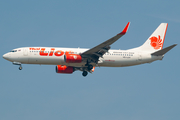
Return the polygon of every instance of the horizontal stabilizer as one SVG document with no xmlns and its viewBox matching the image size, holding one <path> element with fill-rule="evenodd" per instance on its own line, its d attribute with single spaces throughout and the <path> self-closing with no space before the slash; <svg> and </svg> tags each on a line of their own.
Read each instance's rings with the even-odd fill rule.
<svg viewBox="0 0 180 120">
<path fill-rule="evenodd" d="M 164 55 L 166 53 L 178 44 L 173 44 L 175 45 L 172 45 L 163 49 L 153 53 L 150 55 L 160 56 Z"/>
</svg>

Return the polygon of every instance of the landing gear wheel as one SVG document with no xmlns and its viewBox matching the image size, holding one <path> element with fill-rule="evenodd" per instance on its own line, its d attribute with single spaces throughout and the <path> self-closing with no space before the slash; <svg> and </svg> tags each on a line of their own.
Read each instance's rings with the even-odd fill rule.
<svg viewBox="0 0 180 120">
<path fill-rule="evenodd" d="M 22 67 L 20 65 L 19 70 L 22 70 Z"/>
<path fill-rule="evenodd" d="M 88 69 L 89 71 L 93 69 L 93 65 L 88 65 Z"/>
<path fill-rule="evenodd" d="M 87 77 L 88 72 L 87 71 L 83 71 L 82 75 L 85 77 L 86 75 Z"/>
</svg>

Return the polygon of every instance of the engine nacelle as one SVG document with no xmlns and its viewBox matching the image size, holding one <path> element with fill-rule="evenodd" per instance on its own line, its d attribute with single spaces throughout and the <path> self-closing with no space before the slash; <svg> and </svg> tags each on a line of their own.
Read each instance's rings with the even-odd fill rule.
<svg viewBox="0 0 180 120">
<path fill-rule="evenodd" d="M 74 68 L 69 66 L 61 65 L 57 65 L 56 68 L 56 73 L 60 73 L 71 74 L 74 72 Z"/>
<path fill-rule="evenodd" d="M 64 56 L 64 61 L 67 63 L 81 63 L 82 62 L 82 58 L 81 55 L 75 54 L 67 54 L 65 55 Z"/>
</svg>

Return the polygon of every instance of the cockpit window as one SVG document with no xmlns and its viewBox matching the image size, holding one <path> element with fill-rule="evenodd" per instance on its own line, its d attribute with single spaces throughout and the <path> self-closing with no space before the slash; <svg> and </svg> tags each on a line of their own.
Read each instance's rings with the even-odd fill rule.
<svg viewBox="0 0 180 120">
<path fill-rule="evenodd" d="M 17 50 L 12 50 L 9 52 L 17 52 Z"/>
</svg>

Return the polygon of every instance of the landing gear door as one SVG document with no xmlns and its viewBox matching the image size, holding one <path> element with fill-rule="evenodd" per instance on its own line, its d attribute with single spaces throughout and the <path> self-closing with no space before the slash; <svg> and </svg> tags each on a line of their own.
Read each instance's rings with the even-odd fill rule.
<svg viewBox="0 0 180 120">
<path fill-rule="evenodd" d="M 28 55 L 28 50 L 29 49 L 25 48 L 23 50 L 23 55 L 26 56 Z"/>
</svg>

